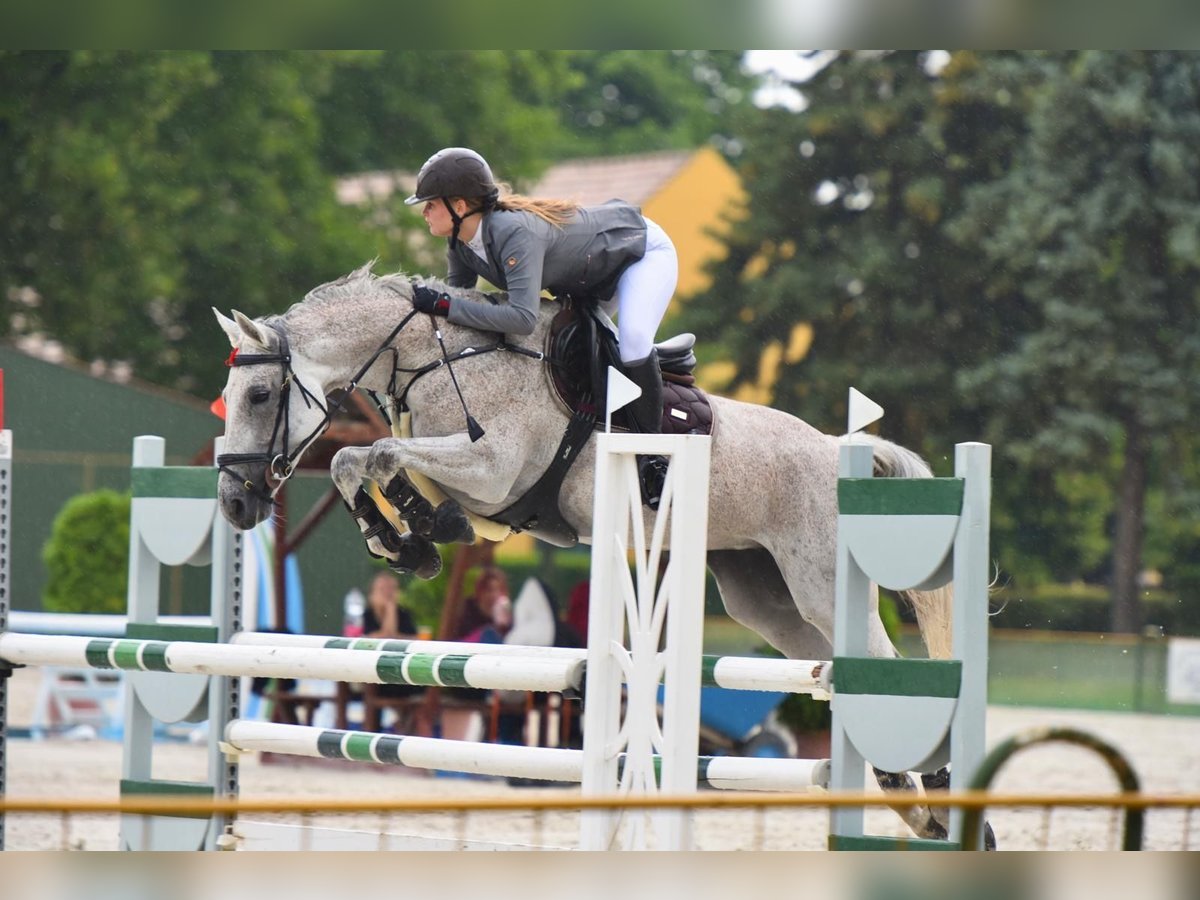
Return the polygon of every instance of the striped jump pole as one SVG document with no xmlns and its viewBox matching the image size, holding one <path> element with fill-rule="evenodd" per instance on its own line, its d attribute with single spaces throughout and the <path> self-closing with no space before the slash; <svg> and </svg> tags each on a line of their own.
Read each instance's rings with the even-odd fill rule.
<svg viewBox="0 0 1200 900">
<path fill-rule="evenodd" d="M 577 783 L 583 778 L 583 750 L 531 747 L 350 731 L 236 719 L 226 726 L 225 742 L 229 750 L 240 752 L 262 751 L 315 758 L 338 759 L 494 776 Z M 748 791 L 803 791 L 828 787 L 829 760 L 765 759 L 734 757 L 698 757 L 697 782 L 709 788 Z M 661 766 L 661 757 L 655 757 L 656 770 Z"/>
<path fill-rule="evenodd" d="M 514 659 L 506 656 L 399 653 L 359 650 L 338 650 L 234 645 L 186 641 L 134 640 L 0 633 L 0 660 L 20 665 L 48 665 L 144 672 L 280 678 L 311 678 L 337 681 L 445 687 L 562 692 L 580 689 L 585 661 L 568 659 Z"/>
<path fill-rule="evenodd" d="M 585 649 L 405 639 L 350 638 L 327 636 L 280 634 L 267 632 L 242 632 L 232 636 L 231 643 L 244 646 L 269 646 L 323 649 L 347 649 L 419 654 L 491 655 L 525 659 L 540 658 L 567 661 L 585 661 L 587 654 Z M 771 691 L 812 695 L 816 699 L 829 699 L 831 664 L 827 661 L 705 655 L 702 659 L 701 686 L 738 690 Z"/>
</svg>

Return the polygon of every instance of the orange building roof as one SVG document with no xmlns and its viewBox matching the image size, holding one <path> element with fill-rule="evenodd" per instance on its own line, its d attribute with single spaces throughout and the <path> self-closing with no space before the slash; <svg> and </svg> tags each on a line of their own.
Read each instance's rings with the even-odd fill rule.
<svg viewBox="0 0 1200 900">
<path fill-rule="evenodd" d="M 527 192 L 530 196 L 571 200 L 584 205 L 595 205 L 617 197 L 639 207 L 652 199 L 690 160 L 696 151 L 686 150 L 639 154 L 615 157 L 584 158 L 565 161 L 551 166 Z"/>
</svg>

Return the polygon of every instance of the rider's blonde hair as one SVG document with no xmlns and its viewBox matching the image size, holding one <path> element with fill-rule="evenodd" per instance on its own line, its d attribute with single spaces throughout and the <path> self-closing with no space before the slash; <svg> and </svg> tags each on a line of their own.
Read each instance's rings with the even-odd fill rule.
<svg viewBox="0 0 1200 900">
<path fill-rule="evenodd" d="M 512 192 L 508 184 L 498 184 L 500 194 L 493 208 L 505 211 L 522 211 L 531 213 L 557 227 L 562 227 L 581 209 L 579 204 L 569 200 L 533 198 Z"/>
</svg>

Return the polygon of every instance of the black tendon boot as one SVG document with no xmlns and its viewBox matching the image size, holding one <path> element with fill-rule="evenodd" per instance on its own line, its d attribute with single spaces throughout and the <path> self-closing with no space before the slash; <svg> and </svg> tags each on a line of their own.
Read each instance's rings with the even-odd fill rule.
<svg viewBox="0 0 1200 900">
<path fill-rule="evenodd" d="M 654 434 L 661 433 L 663 393 L 661 373 L 656 350 L 652 349 L 649 355 L 641 360 L 625 363 L 625 373 L 642 391 L 641 395 L 627 407 L 630 423 L 639 433 Z M 657 509 L 660 501 L 668 463 L 662 455 L 638 457 L 639 480 L 644 504 L 652 509 Z"/>
</svg>

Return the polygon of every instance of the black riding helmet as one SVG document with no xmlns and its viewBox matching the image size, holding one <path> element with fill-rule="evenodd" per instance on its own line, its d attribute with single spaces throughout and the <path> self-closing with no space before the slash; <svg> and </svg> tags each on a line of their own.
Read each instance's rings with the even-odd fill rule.
<svg viewBox="0 0 1200 900">
<path fill-rule="evenodd" d="M 415 192 L 405 200 L 406 205 L 414 205 L 441 197 L 455 226 L 450 241 L 452 249 L 456 244 L 462 220 L 468 216 L 491 209 L 499 195 L 499 189 L 487 161 L 479 153 L 467 148 L 452 147 L 440 150 L 427 160 L 418 173 Z M 454 211 L 449 201 L 453 196 L 475 201 L 477 205 L 461 217 Z"/>
</svg>

